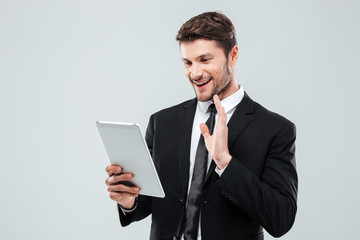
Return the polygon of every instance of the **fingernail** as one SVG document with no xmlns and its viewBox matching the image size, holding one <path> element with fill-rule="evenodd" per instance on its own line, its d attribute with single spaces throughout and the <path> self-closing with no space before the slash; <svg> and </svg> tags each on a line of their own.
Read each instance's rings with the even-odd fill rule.
<svg viewBox="0 0 360 240">
<path fill-rule="evenodd" d="M 127 179 L 131 179 L 132 175 L 131 177 L 131 174 L 127 174 L 126 177 Z"/>
<path fill-rule="evenodd" d="M 120 172 L 119 173 L 121 172 L 121 168 L 119 166 L 117 169 L 116 167 L 116 172 Z"/>
</svg>

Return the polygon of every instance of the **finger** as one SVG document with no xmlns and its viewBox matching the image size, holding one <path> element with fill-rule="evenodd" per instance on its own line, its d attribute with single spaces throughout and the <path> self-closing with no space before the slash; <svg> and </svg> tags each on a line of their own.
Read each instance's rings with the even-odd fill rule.
<svg viewBox="0 0 360 240">
<path fill-rule="evenodd" d="M 112 177 L 112 175 L 121 173 L 122 169 L 123 170 L 121 166 L 115 165 L 110 165 L 106 167 L 106 171 L 110 177 L 111 175 Z"/>
<path fill-rule="evenodd" d="M 128 181 L 132 179 L 133 179 L 134 175 L 131 173 L 124 173 L 122 174 L 114 175 L 113 178 L 114 182 Z"/>
<path fill-rule="evenodd" d="M 221 105 L 220 99 L 219 99 L 218 95 L 214 95 L 213 100 L 214 103 L 217 111 L 219 113 L 222 106 Z"/>
<path fill-rule="evenodd" d="M 135 199 L 138 195 L 139 194 L 135 194 L 120 192 L 110 192 L 109 195 L 110 199 L 114 200 L 115 201 L 119 202 L 124 199 L 130 197 L 134 197 Z"/>
<path fill-rule="evenodd" d="M 208 128 L 206 124 L 205 123 L 201 123 L 200 125 L 200 129 L 202 134 L 205 139 L 209 137 L 210 135 L 209 129 Z"/>
<path fill-rule="evenodd" d="M 222 127 L 226 126 L 227 117 L 225 111 L 224 107 L 222 106 L 219 98 L 218 95 L 214 95 L 213 101 L 214 101 L 216 109 L 217 109 L 218 116 L 218 120 L 216 125 L 216 129 L 221 129 L 218 127 Z"/>
<path fill-rule="evenodd" d="M 108 186 L 108 192 L 120 192 L 132 194 L 139 194 L 140 190 L 140 188 L 138 187 L 130 187 L 122 184 L 118 184 L 116 185 L 112 185 Z"/>
<path fill-rule="evenodd" d="M 220 109 L 219 121 L 224 125 L 226 125 L 227 116 L 225 112 L 225 110 L 223 106 L 221 106 Z"/>
<path fill-rule="evenodd" d="M 217 121 L 219 122 L 220 119 L 221 123 L 223 123 L 224 117 L 226 122 L 226 116 L 224 107 L 222 106 L 219 98 L 218 95 L 214 95 L 213 99 L 215 106 L 217 110 L 218 116 L 219 120 Z"/>
<path fill-rule="evenodd" d="M 132 179 L 133 179 L 133 174 L 131 173 L 122 173 L 124 174 L 119 174 L 113 175 L 107 178 L 105 182 L 107 186 L 108 185 L 112 185 L 117 184 L 122 181 L 128 181 Z"/>
</svg>

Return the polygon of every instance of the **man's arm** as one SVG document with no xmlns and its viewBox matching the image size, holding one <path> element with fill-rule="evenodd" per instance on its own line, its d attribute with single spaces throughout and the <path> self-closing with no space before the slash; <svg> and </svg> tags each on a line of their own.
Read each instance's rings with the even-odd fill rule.
<svg viewBox="0 0 360 240">
<path fill-rule="evenodd" d="M 151 198 L 145 196 L 139 195 L 140 189 L 139 187 L 131 187 L 121 183 L 124 181 L 130 181 L 133 177 L 133 173 L 123 173 L 121 166 L 114 165 L 110 165 L 106 167 L 106 171 L 109 176 L 105 182 L 108 187 L 109 197 L 117 203 L 120 221 L 122 226 L 128 226 L 131 222 L 140 220 L 144 218 L 150 214 Z M 136 208 L 134 208 L 136 203 Z"/>
<path fill-rule="evenodd" d="M 268 231 L 273 237 L 279 237 L 289 231 L 294 222 L 297 209 L 297 187 L 298 181 L 295 163 L 295 126 L 292 124 L 287 124 L 280 131 L 271 146 L 265 164 L 263 172 L 260 179 L 246 168 L 243 165 L 238 159 L 233 158 L 222 175 L 216 183 L 222 194 L 254 219 Z"/>
<path fill-rule="evenodd" d="M 254 219 L 268 231 L 273 236 L 278 237 L 286 233 L 292 227 L 297 209 L 296 198 L 297 200 L 297 176 L 295 162 L 295 139 L 296 137 L 295 126 L 289 122 L 279 130 L 268 151 L 263 172 L 260 178 L 244 167 L 240 160 L 236 159 L 230 155 L 227 145 L 228 131 L 226 123 L 226 115 L 216 94 L 214 100 L 219 115 L 217 125 L 214 134 L 210 135 L 206 126 L 202 124 L 200 127 L 208 150 L 220 170 L 226 168 L 217 182 L 215 183 L 219 188 L 222 194 L 235 205 L 245 212 Z"/>
</svg>

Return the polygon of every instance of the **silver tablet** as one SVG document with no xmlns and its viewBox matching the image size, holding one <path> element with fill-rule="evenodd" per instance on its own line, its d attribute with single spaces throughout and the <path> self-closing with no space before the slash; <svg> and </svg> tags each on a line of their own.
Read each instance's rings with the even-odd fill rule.
<svg viewBox="0 0 360 240">
<path fill-rule="evenodd" d="M 160 181 L 145 140 L 138 124 L 130 123 L 111 122 L 97 121 L 96 124 L 107 154 L 111 164 L 123 166 L 124 172 L 130 172 L 134 174 L 134 177 L 129 184 L 133 184 L 141 188 L 140 194 L 157 197 L 164 197 L 165 195 Z"/>
</svg>

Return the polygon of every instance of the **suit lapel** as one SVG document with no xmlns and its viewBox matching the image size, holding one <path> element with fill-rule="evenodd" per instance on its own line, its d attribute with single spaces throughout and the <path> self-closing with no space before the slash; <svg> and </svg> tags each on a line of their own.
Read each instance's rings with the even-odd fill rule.
<svg viewBox="0 0 360 240">
<path fill-rule="evenodd" d="M 179 157 L 180 161 L 179 164 L 181 180 L 182 189 L 184 196 L 186 196 L 189 182 L 190 154 L 191 137 L 194 117 L 196 109 L 197 100 L 195 98 L 185 104 L 183 111 L 179 111 L 179 135 L 180 139 L 179 148 Z M 239 103 L 230 120 L 228 123 L 228 144 L 229 150 L 237 138 L 246 127 L 249 123 L 253 117 L 254 109 L 254 103 L 252 99 L 245 92 L 244 96 L 241 102 Z M 214 171 L 216 166 L 213 160 L 205 179 L 205 184 L 209 180 L 211 175 Z"/>
<path fill-rule="evenodd" d="M 250 97 L 245 92 L 243 98 L 236 108 L 231 118 L 228 123 L 228 148 L 230 149 L 233 144 L 237 138 L 250 122 L 253 116 L 254 111 L 254 107 L 253 105 L 254 103 Z M 208 181 L 212 175 L 215 169 L 216 165 L 214 161 L 212 161 L 212 162 L 205 178 L 204 187 L 206 186 Z"/>
<path fill-rule="evenodd" d="M 180 111 L 179 116 L 179 134 L 180 139 L 179 148 L 179 157 L 180 161 L 179 164 L 181 180 L 183 195 L 186 196 L 188 188 L 189 175 L 190 161 L 190 155 L 191 137 L 194 117 L 196 109 L 196 104 L 197 102 L 196 97 L 185 104 L 183 111 Z"/>
<path fill-rule="evenodd" d="M 228 123 L 228 148 L 230 149 L 233 144 L 237 138 L 246 127 L 249 123 L 253 117 L 254 109 L 254 103 L 250 97 L 245 92 L 242 100 L 238 105 L 229 122 Z"/>
</svg>

